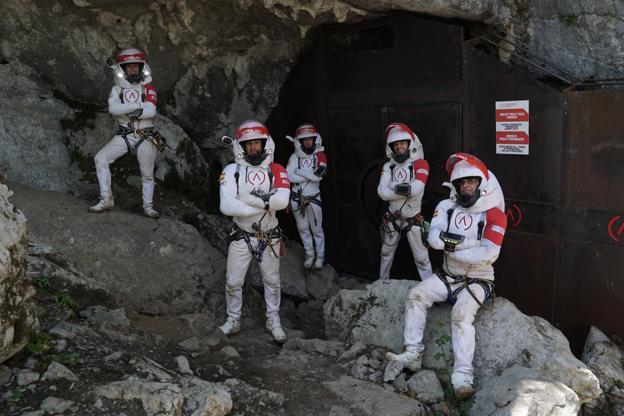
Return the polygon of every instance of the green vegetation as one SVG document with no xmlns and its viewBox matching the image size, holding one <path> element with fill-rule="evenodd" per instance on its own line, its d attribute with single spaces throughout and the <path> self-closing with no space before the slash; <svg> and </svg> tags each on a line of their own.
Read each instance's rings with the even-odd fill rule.
<svg viewBox="0 0 624 416">
<path fill-rule="evenodd" d="M 71 352 L 61 353 L 54 353 L 55 341 L 58 337 L 53 334 L 42 331 L 33 336 L 27 345 L 26 350 L 30 356 L 35 356 L 39 361 L 39 366 L 42 368 L 46 368 L 53 361 L 66 365 L 74 365 L 79 354 Z"/>
<path fill-rule="evenodd" d="M 33 285 L 45 293 L 49 295 L 51 301 L 57 305 L 63 308 L 72 309 L 76 309 L 78 305 L 69 295 L 61 293 L 57 291 L 51 286 L 50 281 L 48 276 L 42 275 L 38 275 L 33 280 Z"/>
<path fill-rule="evenodd" d="M 561 15 L 559 16 L 559 20 L 564 24 L 568 26 L 570 26 L 575 25 L 578 21 L 578 16 L 570 14 L 566 15 Z"/>
</svg>

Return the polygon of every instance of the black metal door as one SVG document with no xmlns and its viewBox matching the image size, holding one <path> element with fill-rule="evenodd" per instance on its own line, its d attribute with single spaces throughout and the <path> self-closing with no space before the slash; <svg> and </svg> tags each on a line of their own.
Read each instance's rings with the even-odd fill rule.
<svg viewBox="0 0 624 416">
<path fill-rule="evenodd" d="M 379 229 L 371 221 L 379 207 L 376 196 L 378 173 L 377 166 L 383 155 L 383 143 L 381 138 L 383 133 L 383 108 L 331 111 L 331 135 L 334 139 L 333 154 L 334 205 L 332 238 L 334 238 L 334 252 L 329 254 L 332 263 L 338 270 L 361 275 L 374 279 L 378 274 L 380 246 Z M 370 206 L 362 203 L 364 199 Z"/>
</svg>

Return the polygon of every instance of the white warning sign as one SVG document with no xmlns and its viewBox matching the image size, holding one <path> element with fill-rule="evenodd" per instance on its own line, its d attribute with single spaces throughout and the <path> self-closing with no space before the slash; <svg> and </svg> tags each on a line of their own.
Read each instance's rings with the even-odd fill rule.
<svg viewBox="0 0 624 416">
<path fill-rule="evenodd" d="M 496 154 L 529 155 L 529 100 L 521 100 L 519 101 L 496 101 L 495 106 L 496 134 Z"/>
</svg>

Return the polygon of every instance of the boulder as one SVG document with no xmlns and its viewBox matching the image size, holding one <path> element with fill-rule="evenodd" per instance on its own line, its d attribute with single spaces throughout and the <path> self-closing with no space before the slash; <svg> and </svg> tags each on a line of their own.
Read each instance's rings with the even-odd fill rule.
<svg viewBox="0 0 624 416">
<path fill-rule="evenodd" d="M 114 400 L 139 400 L 142 404 L 144 410 L 148 416 L 181 416 L 183 413 L 184 397 L 179 386 L 171 383 L 154 382 L 137 379 L 130 379 L 126 380 L 112 382 L 100 387 L 95 390 L 95 395 Z"/>
<path fill-rule="evenodd" d="M 597 328 L 593 326 L 590 329 L 584 348 L 581 359 L 592 371 L 598 378 L 604 394 L 604 403 L 600 409 L 584 409 L 584 415 L 596 415 L 608 413 L 615 416 L 624 416 L 624 351 Z"/>
<path fill-rule="evenodd" d="M 488 379 L 483 383 L 475 395 L 474 402 L 469 415 L 476 416 L 486 415 L 499 416 L 529 415 L 534 416 L 577 416 L 580 409 L 580 403 L 576 394 L 568 387 L 562 383 L 544 376 L 538 371 L 518 366 L 514 366 L 503 371 L 502 375 Z"/>
<path fill-rule="evenodd" d="M 498 297 L 489 309 L 481 308 L 477 314 L 474 325 L 476 330 L 476 348 L 474 360 L 474 374 L 477 385 L 489 378 L 500 375 L 504 369 L 517 365 L 537 370 L 546 377 L 561 382 L 572 389 L 583 404 L 600 397 L 601 391 L 597 377 L 580 361 L 573 356 L 567 340 L 560 331 L 543 319 L 524 315 L 508 300 Z M 408 292 L 417 282 L 389 280 L 385 282 L 376 282 L 368 286 L 366 290 L 354 291 L 342 290 L 325 304 L 324 311 L 327 335 L 351 342 L 361 341 L 367 344 L 385 346 L 398 351 L 403 342 L 404 313 L 404 300 Z M 451 374 L 453 360 L 450 327 L 450 305 L 441 304 L 432 307 L 429 311 L 424 339 L 426 349 L 423 359 L 423 367 L 442 370 L 446 374 Z"/>
<path fill-rule="evenodd" d="M 26 255 L 27 251 L 26 230 L 26 219 L 21 211 L 17 210 L 9 200 L 13 194 L 6 185 L 0 183 L 0 293 L 4 294 L 0 298 L 0 363 L 5 361 L 23 349 L 30 337 L 38 328 L 38 322 L 33 301 L 33 296 L 35 292 L 26 279 Z"/>
<path fill-rule="evenodd" d="M 342 376 L 337 380 L 323 383 L 328 389 L 365 415 L 375 416 L 379 415 L 390 416 L 414 416 L 426 414 L 423 405 L 418 401 L 386 390 L 378 385 L 346 376 Z"/>
<path fill-rule="evenodd" d="M 16 189 L 16 203 L 29 217 L 29 238 L 35 245 L 53 247 L 52 253 L 41 253 L 44 258 L 63 265 L 62 259 L 71 259 L 69 270 L 54 277 L 61 279 L 74 279 L 70 281 L 50 282 L 55 287 L 69 286 L 77 292 L 76 300 L 99 293 L 98 300 L 105 299 L 115 307 L 123 306 L 129 309 L 150 314 L 179 314 L 200 312 L 205 304 L 205 299 L 211 295 L 222 297 L 225 275 L 225 258 L 202 238 L 193 226 L 165 217 L 155 220 L 117 209 L 103 214 L 91 214 L 87 212 L 87 203 L 69 195 L 55 192 L 39 191 L 19 185 Z"/>
</svg>

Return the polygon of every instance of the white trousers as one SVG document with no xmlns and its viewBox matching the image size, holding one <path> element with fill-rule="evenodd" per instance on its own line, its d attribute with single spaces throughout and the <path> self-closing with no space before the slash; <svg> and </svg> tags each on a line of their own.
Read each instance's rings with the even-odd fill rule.
<svg viewBox="0 0 624 416">
<path fill-rule="evenodd" d="M 226 286 L 225 290 L 227 311 L 228 317 L 238 320 L 240 319 L 243 300 L 242 292 L 246 274 L 248 268 L 253 256 L 248 247 L 244 239 L 236 241 L 232 241 L 229 246 L 227 259 Z M 281 298 L 279 268 L 280 266 L 280 260 L 273 252 L 279 255 L 279 239 L 272 239 L 273 250 L 268 245 L 264 250 L 259 266 L 263 277 L 264 295 L 266 306 L 266 314 L 267 318 L 274 318 L 279 316 L 280 299 Z M 257 251 L 258 241 L 256 238 L 250 237 L 252 247 Z"/>
<path fill-rule="evenodd" d="M 467 289 L 463 289 L 459 294 L 451 313 L 452 344 L 454 355 L 454 365 L 451 380 L 454 387 L 473 383 L 473 368 L 472 364 L 475 348 L 475 330 L 473 323 L 476 313 L 480 306 Z M 425 349 L 422 342 L 426 322 L 427 310 L 434 302 L 446 301 L 448 294 L 447 288 L 437 276 L 433 276 L 421 282 L 408 293 L 406 304 L 404 338 L 406 350 L 416 350 L 421 352 Z M 479 284 L 473 284 L 468 287 L 482 304 L 485 298 L 485 291 Z M 454 282 L 451 286 L 451 292 L 461 285 Z"/>
<path fill-rule="evenodd" d="M 94 159 L 96 168 L 96 172 L 100 188 L 100 195 L 102 199 L 108 199 L 112 197 L 110 164 L 128 152 L 128 148 L 126 142 L 120 135 L 115 135 L 111 141 L 98 151 Z M 142 199 L 144 208 L 152 207 L 153 203 L 154 183 L 154 166 L 157 153 L 155 146 L 146 140 L 139 147 L 137 151 L 137 158 L 140 168 L 142 183 Z M 127 136 L 129 142 L 131 146 L 135 146 L 140 139 L 131 134 Z"/>
<path fill-rule="evenodd" d="M 324 234 L 322 226 L 322 207 L 313 203 L 308 204 L 305 211 L 299 211 L 299 206 L 295 201 L 291 201 L 291 205 L 298 229 L 304 248 L 307 258 L 313 258 L 315 257 L 324 259 L 325 249 Z"/>
<path fill-rule="evenodd" d="M 413 256 L 416 267 L 420 276 L 421 280 L 425 280 L 432 275 L 432 269 L 427 249 L 422 241 L 421 237 L 422 229 L 418 226 L 413 226 L 406 234 Z M 401 234 L 398 230 L 390 232 L 384 229 L 382 231 L 382 243 L 379 280 L 388 280 L 395 253 L 399 243 Z M 407 225 L 406 221 L 397 221 L 397 225 L 404 229 Z M 392 224 L 387 225 L 394 228 Z"/>
</svg>

